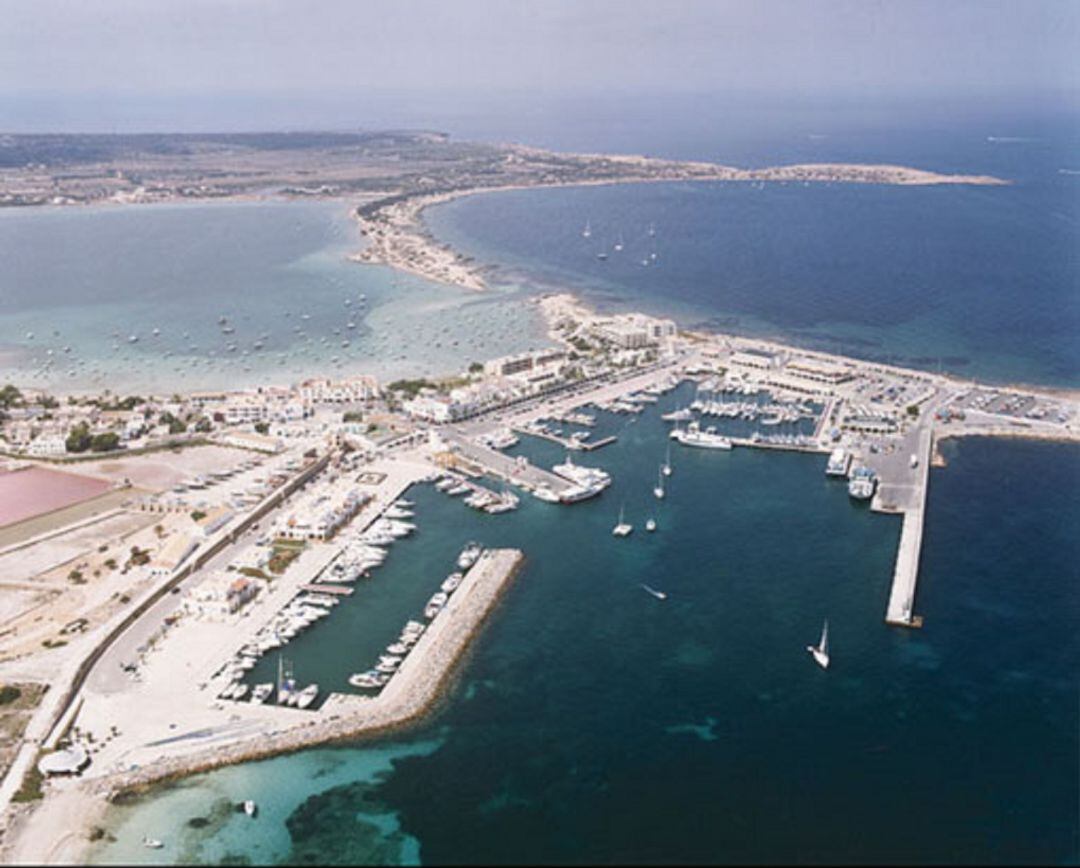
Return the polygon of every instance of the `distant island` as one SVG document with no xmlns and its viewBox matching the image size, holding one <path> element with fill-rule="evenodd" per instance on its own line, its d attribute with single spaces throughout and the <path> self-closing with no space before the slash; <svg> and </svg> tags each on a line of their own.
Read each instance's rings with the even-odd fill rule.
<svg viewBox="0 0 1080 868">
<path fill-rule="evenodd" d="M 426 206 L 476 192 L 519 188 L 675 181 L 708 181 L 792 183 L 857 183 L 903 185 L 1001 185 L 1009 182 L 991 176 L 945 174 L 897 165 L 821 163 L 745 169 L 707 162 L 668 160 L 635 155 L 561 153 L 522 145 L 454 141 L 446 133 L 429 131 L 210 134 L 56 135 L 0 135 L 0 207 L 128 203 L 282 196 L 300 198 L 348 198 L 359 201 L 355 212 L 369 244 L 353 258 L 360 262 L 383 263 L 438 281 L 478 289 L 485 287 L 484 270 L 434 238 L 423 227 L 420 216 Z"/>
</svg>

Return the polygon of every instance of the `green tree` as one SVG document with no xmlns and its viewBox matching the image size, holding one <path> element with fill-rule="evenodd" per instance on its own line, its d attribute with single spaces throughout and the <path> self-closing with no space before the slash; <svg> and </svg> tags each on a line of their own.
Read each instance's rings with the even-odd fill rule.
<svg viewBox="0 0 1080 868">
<path fill-rule="evenodd" d="M 85 451 L 90 448 L 92 440 L 87 424 L 84 422 L 80 422 L 72 428 L 67 437 L 65 443 L 67 451 L 73 453 L 80 453 Z"/>
<path fill-rule="evenodd" d="M 254 423 L 254 430 L 258 433 L 264 435 L 268 433 L 269 429 L 269 424 L 263 420 L 258 422 Z"/>
<path fill-rule="evenodd" d="M 92 451 L 99 452 L 112 451 L 118 449 L 120 444 L 119 436 L 114 432 L 107 432 L 95 435 L 91 438 L 90 447 Z"/>
<path fill-rule="evenodd" d="M 12 384 L 8 384 L 0 388 L 0 407 L 7 408 L 20 401 L 22 397 L 20 390 Z"/>
</svg>

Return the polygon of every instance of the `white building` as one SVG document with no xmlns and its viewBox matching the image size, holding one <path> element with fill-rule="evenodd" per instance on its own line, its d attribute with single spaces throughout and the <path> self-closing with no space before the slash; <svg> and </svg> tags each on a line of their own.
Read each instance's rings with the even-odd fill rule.
<svg viewBox="0 0 1080 868">
<path fill-rule="evenodd" d="M 326 379 L 311 379 L 299 384 L 298 393 L 303 401 L 309 403 L 355 403 L 368 401 L 379 397 L 379 388 L 377 379 L 372 376 L 360 375 L 337 381 Z"/>
<path fill-rule="evenodd" d="M 438 423 L 442 423 L 452 421 L 464 415 L 464 409 L 448 397 L 436 395 L 420 395 L 403 403 L 402 407 L 406 414 L 413 418 Z"/>
<path fill-rule="evenodd" d="M 673 320 L 655 318 L 639 314 L 625 314 L 597 320 L 592 323 L 592 331 L 599 338 L 621 349 L 640 349 L 658 345 L 676 336 L 678 327 Z"/>
<path fill-rule="evenodd" d="M 240 448 L 249 449 L 270 454 L 279 452 L 282 448 L 282 442 L 277 438 L 259 434 L 254 432 L 233 430 L 219 433 L 215 440 L 221 444 Z"/>
<path fill-rule="evenodd" d="M 26 451 L 29 455 L 37 457 L 43 457 L 63 455 L 66 453 L 66 439 L 58 434 L 41 435 L 30 442 Z"/>
<path fill-rule="evenodd" d="M 249 577 L 227 572 L 218 572 L 211 575 L 189 592 L 184 601 L 183 608 L 188 612 L 194 615 L 214 620 L 224 619 L 235 613 L 258 594 L 261 586 L 259 582 Z"/>
</svg>

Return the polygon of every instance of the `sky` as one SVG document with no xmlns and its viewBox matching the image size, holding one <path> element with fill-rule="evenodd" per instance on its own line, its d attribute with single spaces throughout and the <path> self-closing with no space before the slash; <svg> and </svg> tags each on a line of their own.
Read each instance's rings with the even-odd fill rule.
<svg viewBox="0 0 1080 868">
<path fill-rule="evenodd" d="M 1061 0 L 708 0 L 303 0 L 0 0 L 0 128 L 162 124 L 166 105 L 173 124 L 195 127 L 238 113 L 237 120 L 256 122 L 280 118 L 334 127 L 334 113 L 351 100 L 392 109 L 407 101 L 419 116 L 427 106 L 446 101 L 596 99 L 692 93 L 779 100 L 971 99 L 1073 101 L 1080 87 L 1080 2 Z"/>
</svg>

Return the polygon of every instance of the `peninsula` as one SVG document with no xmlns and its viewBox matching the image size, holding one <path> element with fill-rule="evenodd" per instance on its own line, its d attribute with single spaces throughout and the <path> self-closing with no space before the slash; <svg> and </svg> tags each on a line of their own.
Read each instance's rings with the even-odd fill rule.
<svg viewBox="0 0 1080 868">
<path fill-rule="evenodd" d="M 522 145 L 455 141 L 446 133 L 426 131 L 288 133 L 99 135 L 10 135 L 0 137 L 0 206 L 130 203 L 281 196 L 297 198 L 345 198 L 358 203 L 355 212 L 368 243 L 354 258 L 360 262 L 387 264 L 432 280 L 477 289 L 485 288 L 485 269 L 431 237 L 420 216 L 427 206 L 477 192 L 538 187 L 682 181 L 769 183 L 852 183 L 898 185 L 1001 185 L 1009 182 L 991 176 L 946 174 L 896 165 L 823 163 L 744 169 L 709 162 L 660 159 L 639 155 L 562 153 Z"/>
</svg>

